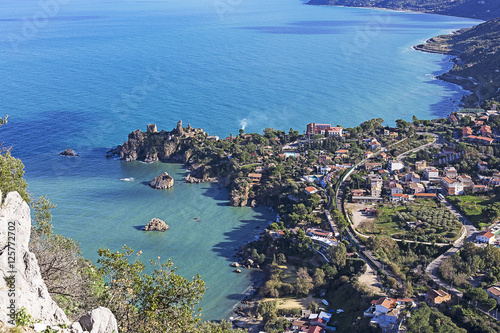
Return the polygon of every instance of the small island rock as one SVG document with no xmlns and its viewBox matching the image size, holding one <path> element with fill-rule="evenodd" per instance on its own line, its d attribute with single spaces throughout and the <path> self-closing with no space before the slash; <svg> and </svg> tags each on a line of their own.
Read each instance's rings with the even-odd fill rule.
<svg viewBox="0 0 500 333">
<path fill-rule="evenodd" d="M 161 231 L 163 232 L 169 229 L 169 226 L 163 221 L 157 218 L 153 218 L 143 229 L 145 231 Z"/>
<path fill-rule="evenodd" d="M 63 151 L 58 155 L 65 156 L 80 156 L 78 155 L 74 152 L 75 151 L 71 149 L 67 149 Z"/>
<path fill-rule="evenodd" d="M 174 179 L 166 172 L 164 172 L 149 183 L 149 186 L 155 189 L 167 189 L 173 186 L 174 184 Z"/>
<path fill-rule="evenodd" d="M 240 267 L 240 264 L 238 262 L 234 262 L 229 266 L 233 267 L 237 267 L 235 268 Z"/>
</svg>

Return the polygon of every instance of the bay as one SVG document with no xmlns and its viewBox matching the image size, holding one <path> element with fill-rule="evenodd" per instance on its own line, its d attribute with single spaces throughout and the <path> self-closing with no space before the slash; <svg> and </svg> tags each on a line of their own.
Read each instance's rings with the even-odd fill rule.
<svg viewBox="0 0 500 333">
<path fill-rule="evenodd" d="M 99 247 L 118 249 L 124 244 L 143 251 L 143 258 L 171 258 L 185 277 L 199 273 L 209 287 L 202 304 L 204 319 L 218 319 L 228 316 L 232 307 L 257 276 L 236 275 L 229 266 L 234 248 L 256 236 L 274 216 L 267 208 L 235 208 L 227 206 L 227 191 L 211 184 L 193 185 L 182 182 L 185 172 L 180 165 L 158 163 L 147 165 L 139 162 L 125 163 L 104 157 L 107 148 L 123 142 L 131 131 L 155 122 L 162 129 L 172 129 L 179 119 L 224 138 L 244 127 L 247 132 L 260 132 L 266 127 L 304 130 L 307 122 L 333 123 L 349 127 L 378 116 L 391 125 L 398 119 L 443 117 L 456 108 L 463 93 L 458 87 L 438 81 L 432 77 L 451 67 L 449 57 L 413 51 L 411 47 L 433 36 L 476 24 L 475 20 L 441 16 L 369 9 L 308 6 L 299 1 L 285 0 L 206 0 L 182 1 L 82 0 L 58 1 L 58 6 L 44 7 L 49 2 L 5 0 L 0 3 L 0 97 L 2 112 L 12 117 L 0 131 L 1 140 L 26 164 L 26 176 L 33 196 L 46 195 L 59 206 L 54 212 L 55 231 L 80 241 L 85 256 L 96 261 Z M 163 171 L 173 174 L 176 182 L 172 190 L 154 191 L 144 184 Z M 159 234 L 144 233 L 136 229 L 153 217 L 163 218 L 172 227 L 168 232 Z M 57 153 L 71 147 L 80 154 L 80 158 L 62 158 Z M 124 178 L 135 178 L 129 182 L 119 181 Z"/>
</svg>

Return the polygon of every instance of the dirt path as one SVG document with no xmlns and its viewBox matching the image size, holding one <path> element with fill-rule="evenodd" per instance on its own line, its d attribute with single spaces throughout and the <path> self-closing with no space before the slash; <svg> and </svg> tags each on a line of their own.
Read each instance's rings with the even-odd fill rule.
<svg viewBox="0 0 500 333">
<path fill-rule="evenodd" d="M 323 299 L 313 297 L 312 295 L 308 295 L 308 297 L 304 298 L 299 298 L 295 299 L 295 298 L 284 299 L 268 298 L 264 299 L 264 301 L 276 301 L 278 302 L 277 307 L 280 308 L 296 308 L 307 309 L 309 303 L 313 301 L 317 303 L 320 307 L 325 307 L 321 301 Z"/>
<path fill-rule="evenodd" d="M 382 285 L 377 279 L 377 274 L 367 263 L 367 268 L 365 273 L 358 278 L 359 282 L 365 285 L 377 295 L 386 296 L 386 293 L 381 289 Z"/>
<path fill-rule="evenodd" d="M 372 216 L 364 213 L 363 210 L 366 208 L 374 208 L 377 206 L 370 205 L 350 203 L 346 203 L 346 209 L 350 209 L 352 213 L 352 219 L 351 219 L 353 223 L 355 228 L 357 229 L 364 226 L 366 224 L 374 223 L 375 221 L 375 216 Z"/>
</svg>

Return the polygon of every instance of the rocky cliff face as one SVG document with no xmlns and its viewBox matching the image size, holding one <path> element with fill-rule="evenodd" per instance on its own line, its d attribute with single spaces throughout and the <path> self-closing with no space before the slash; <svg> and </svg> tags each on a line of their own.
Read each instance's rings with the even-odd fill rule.
<svg viewBox="0 0 500 333">
<path fill-rule="evenodd" d="M 7 193 L 4 203 L 1 207 L 0 216 L 0 304 L 4 305 L 0 309 L 0 322 L 12 322 L 10 315 L 24 307 L 31 316 L 48 324 L 70 323 L 65 314 L 51 298 L 41 275 L 35 255 L 29 251 L 28 246 L 31 230 L 31 224 L 30 209 L 17 192 Z"/>
<path fill-rule="evenodd" d="M 230 202 L 231 206 L 247 206 L 250 195 L 249 196 L 251 186 L 247 181 L 240 179 L 238 179 L 233 182 L 233 186 L 230 193 Z"/>
<path fill-rule="evenodd" d="M 175 160 L 182 160 L 181 156 L 178 156 L 180 145 L 180 138 L 169 132 L 163 131 L 158 133 L 148 132 L 143 132 L 139 129 L 129 134 L 128 141 L 110 152 L 119 156 L 121 160 L 128 161 L 140 160 L 150 163 L 148 162 Z"/>
<path fill-rule="evenodd" d="M 56 329 L 54 325 L 65 324 L 71 328 L 63 330 L 57 327 L 58 332 L 84 332 L 82 328 L 78 322 L 71 324 L 63 311 L 51 297 L 41 275 L 37 260 L 34 254 L 28 250 L 31 231 L 31 221 L 30 208 L 17 192 L 12 192 L 7 194 L 3 203 L 0 207 L 0 305 L 0 322 L 12 327 L 15 322 L 12 317 L 17 312 L 24 307 L 29 315 L 39 322 L 34 325 L 35 331 L 43 331 L 48 325 Z M 116 320 L 109 310 L 107 316 L 92 316 L 91 320 L 97 326 L 107 328 L 99 330 L 88 330 L 97 333 L 117 332 Z M 105 323 L 100 323 L 102 317 Z"/>
</svg>

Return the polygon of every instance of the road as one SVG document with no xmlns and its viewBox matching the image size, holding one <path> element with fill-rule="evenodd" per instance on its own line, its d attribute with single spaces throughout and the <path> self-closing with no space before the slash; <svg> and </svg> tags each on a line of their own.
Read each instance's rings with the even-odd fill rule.
<svg viewBox="0 0 500 333">
<path fill-rule="evenodd" d="M 439 278 L 437 274 L 437 271 L 440 265 L 448 258 L 459 251 L 464 244 L 464 239 L 472 240 L 477 232 L 478 231 L 469 220 L 458 211 L 455 207 L 445 200 L 440 200 L 458 219 L 464 226 L 467 232 L 463 234 L 460 238 L 455 241 L 454 246 L 430 263 L 426 268 L 426 272 L 435 283 L 440 286 L 448 290 L 458 296 L 463 298 L 463 293 Z"/>
<path fill-rule="evenodd" d="M 409 155 L 420 150 L 430 146 L 436 143 L 437 141 L 437 144 L 442 145 L 444 141 L 444 139 L 440 136 L 436 134 L 432 133 L 420 132 L 416 132 L 416 134 L 433 136 L 434 140 L 433 141 L 421 146 L 415 148 L 399 155 L 395 158 L 401 162 Z"/>
</svg>

